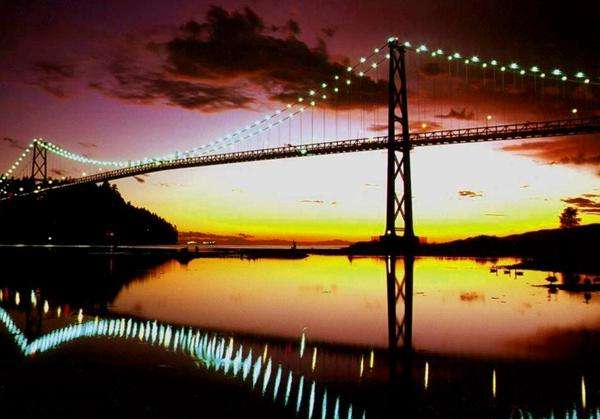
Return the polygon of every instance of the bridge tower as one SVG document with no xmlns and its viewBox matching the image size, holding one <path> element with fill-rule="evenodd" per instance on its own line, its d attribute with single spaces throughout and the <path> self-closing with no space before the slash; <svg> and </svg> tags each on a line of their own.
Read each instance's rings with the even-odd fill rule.
<svg viewBox="0 0 600 419">
<path fill-rule="evenodd" d="M 417 241 L 413 228 L 412 192 L 411 179 L 410 154 L 411 148 L 408 115 L 407 86 L 405 58 L 406 50 L 404 46 L 399 44 L 396 38 L 388 42 L 389 54 L 388 107 L 387 173 L 386 220 L 385 234 L 381 237 L 382 242 L 391 248 L 401 246 L 405 249 L 409 249 L 415 246 Z M 396 181 L 399 175 L 404 185 L 400 198 L 396 191 Z M 400 215 L 404 223 L 403 228 L 396 228 L 396 221 Z M 396 141 L 396 130 L 399 124 L 401 135 L 401 141 Z M 398 237 L 397 230 L 403 230 L 403 237 Z"/>
<path fill-rule="evenodd" d="M 35 184 L 40 183 L 46 183 L 47 179 L 47 150 L 41 146 L 39 140 L 34 140 L 33 146 L 32 161 L 31 178 Z"/>
</svg>

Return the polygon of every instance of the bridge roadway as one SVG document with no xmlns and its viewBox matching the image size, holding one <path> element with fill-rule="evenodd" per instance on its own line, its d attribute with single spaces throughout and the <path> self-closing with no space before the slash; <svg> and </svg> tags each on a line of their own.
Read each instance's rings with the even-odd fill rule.
<svg viewBox="0 0 600 419">
<path fill-rule="evenodd" d="M 48 189 L 57 189 L 77 185 L 107 181 L 155 172 L 175 169 L 267 160 L 378 150 L 387 148 L 387 136 L 374 137 L 288 146 L 218 154 L 213 154 L 151 163 L 109 171 L 68 180 Z M 573 119 L 523 123 L 461 129 L 411 133 L 412 147 L 524 139 L 591 134 L 600 133 L 600 117 L 590 117 Z"/>
</svg>

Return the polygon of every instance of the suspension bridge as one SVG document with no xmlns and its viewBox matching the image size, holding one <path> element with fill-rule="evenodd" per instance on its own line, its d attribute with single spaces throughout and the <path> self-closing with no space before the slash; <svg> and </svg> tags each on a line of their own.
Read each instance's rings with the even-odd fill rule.
<svg viewBox="0 0 600 419">
<path fill-rule="evenodd" d="M 34 140 L 0 179 L 0 200 L 13 199 L 72 187 L 79 185 L 115 180 L 155 172 L 186 168 L 247 162 L 379 150 L 387 150 L 387 174 L 385 231 L 381 239 L 392 246 L 413 247 L 418 241 L 413 228 L 412 189 L 410 158 L 411 151 L 414 147 L 594 134 L 600 132 L 600 117 L 594 115 L 588 117 L 472 127 L 424 132 L 411 132 L 409 121 L 407 70 L 407 52 L 448 63 L 448 77 L 458 73 L 459 64 L 464 66 L 466 80 L 473 80 L 475 68 L 481 72 L 479 76 L 484 86 L 493 84 L 493 90 L 504 89 L 512 77 L 513 88 L 524 84 L 524 80 L 532 81 L 533 91 L 542 95 L 552 80 L 564 93 L 568 82 L 576 89 L 584 88 L 593 89 L 597 84 L 580 71 L 570 76 L 560 69 L 546 71 L 535 65 L 526 70 L 515 62 L 503 66 L 496 60 L 484 60 L 476 56 L 464 58 L 458 53 L 446 54 L 440 49 L 430 50 L 424 45 L 415 48 L 408 41 L 402 44 L 393 36 L 381 48 L 375 48 L 369 56 L 360 58 L 359 63 L 344 69 L 346 74 L 335 74 L 330 82 L 322 82 L 319 89 L 311 90 L 285 107 L 264 118 L 208 144 L 183 152 L 175 152 L 161 157 L 130 161 L 100 161 L 78 154 L 44 140 Z M 336 140 L 325 140 L 325 123 L 323 119 L 323 141 L 306 143 L 291 140 L 292 120 L 315 107 L 320 102 L 325 104 L 357 81 L 366 80 L 367 73 L 377 70 L 384 62 L 388 62 L 387 93 L 387 134 L 383 136 L 370 136 L 350 138 L 350 127 L 347 138 L 337 139 L 337 109 L 336 114 Z M 99 166 L 101 172 L 55 181 L 48 177 L 48 153 L 84 164 Z M 220 152 L 224 149 L 248 142 L 253 138 L 275 129 L 280 130 L 286 122 L 289 126 L 288 144 L 276 147 L 258 147 L 240 151 Z M 31 168 L 30 177 L 33 182 L 33 190 L 11 190 L 10 182 L 15 170 L 31 152 Z M 400 178 L 403 189 L 398 193 L 396 183 Z M 311 131 L 315 129 L 311 117 Z M 302 124 L 299 136 L 302 140 Z"/>
</svg>

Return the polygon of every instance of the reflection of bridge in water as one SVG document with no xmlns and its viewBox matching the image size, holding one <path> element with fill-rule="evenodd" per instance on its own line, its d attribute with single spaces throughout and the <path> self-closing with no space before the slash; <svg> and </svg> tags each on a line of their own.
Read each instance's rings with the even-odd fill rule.
<svg viewBox="0 0 600 419">
<path fill-rule="evenodd" d="M 73 343 L 96 338 L 109 339 L 116 345 L 141 344 L 183 356 L 201 365 L 208 370 L 236 380 L 250 391 L 301 417 L 330 418 L 392 417 L 399 409 L 407 414 L 413 413 L 420 402 L 429 403 L 425 397 L 431 390 L 431 375 L 437 368 L 444 378 L 447 370 L 438 358 L 426 358 L 412 349 L 413 272 L 414 256 L 390 256 L 385 258 L 388 314 L 388 354 L 369 348 L 347 347 L 310 342 L 305 332 L 301 334 L 299 341 L 250 336 L 234 336 L 228 332 L 210 331 L 189 327 L 127 317 L 110 318 L 110 314 L 101 307 L 98 318 L 93 311 L 95 306 L 71 309 L 45 298 L 42 291 L 4 289 L 1 293 L 0 320 L 23 355 L 27 358 L 66 348 Z M 496 365 L 482 363 L 480 370 L 485 378 L 478 386 L 486 388 L 482 400 L 486 403 L 497 399 Z M 581 376 L 583 409 L 573 408 L 569 415 L 585 411 L 585 380 Z M 21 320 L 26 323 L 25 329 L 21 330 L 18 325 Z M 440 387 L 440 380 L 434 378 L 434 387 Z M 501 379 L 500 386 L 510 385 Z M 477 368 L 466 375 L 476 374 Z M 372 397 L 378 398 L 378 403 L 373 402 Z M 352 389 L 356 384 L 360 391 Z"/>
<path fill-rule="evenodd" d="M 298 342 L 272 341 L 258 345 L 256 339 L 236 338 L 218 332 L 206 331 L 154 321 L 131 318 L 100 318 L 94 315 L 94 310 L 103 315 L 107 314 L 106 305 L 92 305 L 84 314 L 83 309 L 53 303 L 45 298 L 42 291 L 5 289 L 0 292 L 3 307 L 0 307 L 0 319 L 23 355 L 29 357 L 55 350 L 82 339 L 99 338 L 120 339 L 123 343 L 137 342 L 184 355 L 213 371 L 236 379 L 261 392 L 262 396 L 307 417 L 334 418 L 367 418 L 366 408 L 359 403 L 354 403 L 331 389 L 331 385 L 320 384 L 318 375 L 331 384 L 340 379 L 337 374 L 343 374 L 345 382 L 349 371 L 355 371 L 355 380 L 370 379 L 386 381 L 387 371 L 395 373 L 395 363 L 374 349 L 340 348 L 326 345 L 308 344 L 306 335 L 303 331 Z M 409 276 L 401 282 L 396 281 L 396 255 L 386 259 L 388 292 L 392 290 L 388 301 L 390 332 L 390 356 L 397 357 L 397 348 L 402 348 L 402 354 L 408 354 L 410 350 L 410 305 L 406 305 L 401 320 L 396 320 L 396 304 L 407 299 Z M 25 329 L 21 330 L 10 313 L 14 310 L 25 313 Z M 48 331 L 47 323 L 66 321 L 77 322 Z M 375 359 L 383 367 L 375 370 Z M 394 367 L 386 370 L 385 363 Z M 406 260 L 404 266 L 412 266 Z"/>
<path fill-rule="evenodd" d="M 82 314 L 78 314 L 79 322 L 57 329 L 33 339 L 28 338 L 16 324 L 4 308 L 0 308 L 0 319 L 23 355 L 27 357 L 47 352 L 81 339 L 98 337 L 117 338 L 125 340 L 134 340 L 170 351 L 183 354 L 201 363 L 206 369 L 215 371 L 250 384 L 253 389 L 258 388 L 263 396 L 293 409 L 296 414 L 303 412 L 309 417 L 318 414 L 320 418 L 359 417 L 366 417 L 366 411 L 357 407 L 337 394 L 318 384 L 316 380 L 307 378 L 304 374 L 295 373 L 281 363 L 276 364 L 268 353 L 268 346 L 261 352 L 237 342 L 232 337 L 228 338 L 211 333 L 184 327 L 177 327 L 155 321 L 143 321 L 130 318 L 101 319 L 97 317 L 93 320 L 83 322 Z M 304 335 L 299 346 L 299 356 L 303 357 L 306 350 Z M 316 349 L 313 356 L 313 364 L 316 363 Z"/>
</svg>

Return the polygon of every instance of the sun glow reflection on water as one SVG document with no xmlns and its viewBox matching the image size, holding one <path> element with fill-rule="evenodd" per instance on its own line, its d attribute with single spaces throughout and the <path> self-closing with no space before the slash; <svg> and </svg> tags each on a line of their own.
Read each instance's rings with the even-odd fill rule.
<svg viewBox="0 0 600 419">
<path fill-rule="evenodd" d="M 175 262 L 160 266 L 160 276 L 149 272 L 144 280 L 133 283 L 121 290 L 112 307 L 115 311 L 143 317 L 216 329 L 289 338 L 300 338 L 299 355 L 303 356 L 308 334 L 313 342 L 328 342 L 384 348 L 387 344 L 386 268 L 384 259 L 312 256 L 301 261 L 263 260 L 256 262 L 234 259 L 200 259 L 191 261 L 186 267 Z M 416 259 L 414 277 L 413 340 L 414 349 L 435 353 L 517 357 L 568 357 L 574 348 L 562 344 L 549 350 L 544 343 L 549 340 L 561 341 L 570 334 L 600 329 L 600 298 L 595 296 L 586 305 L 582 294 L 560 291 L 552 294 L 545 285 L 546 272 L 527 271 L 521 276 L 490 273 L 491 262 L 479 262 L 472 259 L 446 259 L 426 257 Z M 399 279 L 404 275 L 400 257 L 396 271 Z M 496 264 L 510 264 L 514 260 L 499 260 Z M 398 311 L 402 311 L 403 303 L 398 301 Z"/>
</svg>

